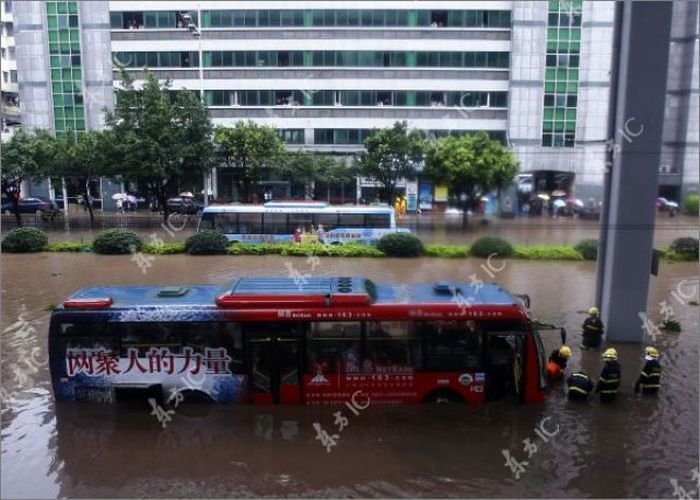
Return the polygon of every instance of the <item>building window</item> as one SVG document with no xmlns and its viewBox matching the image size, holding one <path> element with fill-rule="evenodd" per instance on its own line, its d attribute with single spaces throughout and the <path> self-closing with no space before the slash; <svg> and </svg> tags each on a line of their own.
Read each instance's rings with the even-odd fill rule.
<svg viewBox="0 0 700 500">
<path fill-rule="evenodd" d="M 574 147 L 575 137 L 577 110 L 577 99 L 579 76 L 580 45 L 581 33 L 581 12 L 582 0 L 574 0 L 567 2 L 550 1 L 547 34 L 543 121 L 542 128 L 542 147 Z"/>
<path fill-rule="evenodd" d="M 6 0 L 4 3 L 4 9 L 5 13 L 12 13 L 12 1 L 8 0 Z"/>
<path fill-rule="evenodd" d="M 53 102 L 54 127 L 57 134 L 85 130 L 85 113 L 82 92 L 82 80 L 80 38 L 78 27 L 79 23 L 78 5 L 76 1 L 65 2 L 47 1 L 46 6 L 48 26 L 51 83 Z"/>
<path fill-rule="evenodd" d="M 278 134 L 283 141 L 288 144 L 304 144 L 304 129 L 278 129 Z"/>
<path fill-rule="evenodd" d="M 381 52 L 377 51 L 258 51 L 212 51 L 204 53 L 205 65 L 209 67 L 261 66 L 284 67 L 288 66 L 325 67 L 414 67 L 493 68 L 508 69 L 510 62 L 509 52 L 414 52 L 392 51 Z"/>
</svg>

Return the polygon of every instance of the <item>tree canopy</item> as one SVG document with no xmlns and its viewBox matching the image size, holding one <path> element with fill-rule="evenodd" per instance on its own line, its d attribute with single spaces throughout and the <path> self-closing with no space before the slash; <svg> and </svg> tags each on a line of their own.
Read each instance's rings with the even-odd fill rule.
<svg viewBox="0 0 700 500">
<path fill-rule="evenodd" d="M 450 192 L 456 195 L 466 194 L 469 203 L 492 190 L 505 188 L 511 183 L 518 170 L 518 162 L 513 153 L 499 141 L 491 139 L 486 133 L 481 132 L 476 134 L 459 136 L 450 136 L 439 139 L 431 144 L 426 153 L 426 161 L 425 174 L 436 183 L 447 185 Z"/>
<path fill-rule="evenodd" d="M 57 176 L 73 179 L 77 182 L 83 182 L 82 191 L 91 220 L 91 224 L 94 224 L 94 216 L 91 205 L 89 188 L 91 181 L 100 177 L 116 177 L 120 172 L 112 159 L 115 157 L 116 144 L 112 130 L 104 130 L 102 131 L 88 131 L 75 134 L 65 134 L 58 136 L 55 140 L 55 148 L 53 168 L 51 174 Z"/>
<path fill-rule="evenodd" d="M 298 183 L 302 183 L 308 186 L 315 182 L 323 183 L 327 185 L 327 197 L 330 198 L 330 185 L 337 184 L 343 184 L 354 178 L 352 169 L 326 155 L 318 154 L 302 151 L 291 151 L 286 154 L 284 159 L 275 170 L 278 176 L 283 179 Z M 313 193 L 307 193 L 307 197 L 311 197 Z"/>
<path fill-rule="evenodd" d="M 227 168 L 232 170 L 238 189 L 239 197 L 246 201 L 250 201 L 252 186 L 262 180 L 264 173 L 271 169 L 279 167 L 284 160 L 283 156 L 286 151 L 285 145 L 274 127 L 259 125 L 251 121 L 239 121 L 232 127 L 220 126 L 215 128 L 214 140 Z"/>
<path fill-rule="evenodd" d="M 21 183 L 25 180 L 36 180 L 47 177 L 51 169 L 55 150 L 55 139 L 47 131 L 38 129 L 31 132 L 19 129 L 8 142 L 2 145 L 1 152 L 2 167 L 0 178 L 3 192 L 13 204 L 18 227 L 22 225 L 18 204 L 21 194 Z"/>
<path fill-rule="evenodd" d="M 167 195 L 174 194 L 186 184 L 199 182 L 211 166 L 214 152 L 211 138 L 213 127 L 206 107 L 202 102 L 198 93 L 188 90 L 171 90 L 171 84 L 168 80 L 161 84 L 153 73 L 146 71 L 143 87 L 137 90 L 130 75 L 122 71 L 121 88 L 116 89 L 116 104 L 114 110 L 106 113 L 106 125 L 112 129 L 114 144 L 112 162 L 127 180 L 144 180 L 167 213 Z"/>
<path fill-rule="evenodd" d="M 407 121 L 397 122 L 391 127 L 373 131 L 364 142 L 366 151 L 359 154 L 356 160 L 356 165 L 358 172 L 365 176 L 375 179 L 383 185 L 384 191 L 384 199 L 391 204 L 398 180 L 402 178 L 411 179 L 415 178 L 417 168 L 423 161 L 425 142 L 423 134 L 415 130 L 409 131 Z"/>
</svg>

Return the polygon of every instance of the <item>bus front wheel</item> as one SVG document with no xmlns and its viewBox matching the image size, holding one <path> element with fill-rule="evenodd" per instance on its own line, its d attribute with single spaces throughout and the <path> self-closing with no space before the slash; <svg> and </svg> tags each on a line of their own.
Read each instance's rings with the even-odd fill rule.
<svg viewBox="0 0 700 500">
<path fill-rule="evenodd" d="M 464 398 L 454 391 L 450 390 L 437 390 L 428 394 L 427 396 L 423 398 L 423 403 L 434 404 L 464 403 Z"/>
</svg>

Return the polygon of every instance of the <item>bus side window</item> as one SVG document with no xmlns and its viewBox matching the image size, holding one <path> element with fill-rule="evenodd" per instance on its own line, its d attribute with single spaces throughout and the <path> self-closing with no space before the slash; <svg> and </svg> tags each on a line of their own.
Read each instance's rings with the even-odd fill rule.
<svg viewBox="0 0 700 500">
<path fill-rule="evenodd" d="M 409 331 L 414 324 L 407 322 L 367 322 L 367 351 L 366 358 L 363 364 L 363 371 L 391 372 L 396 371 L 412 371 L 415 367 L 415 360 L 421 357 L 414 357 L 418 348 L 419 351 L 419 342 Z"/>
<path fill-rule="evenodd" d="M 287 214 L 283 213 L 264 213 L 264 234 L 290 234 L 295 230 L 288 227 Z"/>
<path fill-rule="evenodd" d="M 181 338 L 177 328 L 177 324 L 170 323 L 142 322 L 126 323 L 121 344 L 121 357 L 127 357 L 129 348 L 137 349 L 139 357 L 144 357 L 153 348 L 159 349 L 164 348 L 169 349 L 172 354 L 180 354 L 181 350 Z"/>
<path fill-rule="evenodd" d="M 367 214 L 365 221 L 365 227 L 370 228 L 385 229 L 390 228 L 390 218 L 389 214 Z"/>
<path fill-rule="evenodd" d="M 294 232 L 299 227 L 302 231 L 308 230 L 312 226 L 313 222 L 313 215 L 309 213 L 289 213 L 289 230 L 290 234 Z"/>
<path fill-rule="evenodd" d="M 211 213 L 203 213 L 200 221 L 199 228 L 201 230 L 211 230 L 215 229 L 215 214 Z"/>
<path fill-rule="evenodd" d="M 64 343 L 64 350 L 88 350 L 103 351 L 116 354 L 118 352 L 120 324 L 116 323 L 98 322 L 94 323 L 63 323 L 60 330 Z"/>
<path fill-rule="evenodd" d="M 322 213 L 324 214 L 314 214 L 314 223 L 317 228 L 320 224 L 326 232 L 338 227 L 338 214 Z"/>
<path fill-rule="evenodd" d="M 463 321 L 439 321 L 428 323 L 419 323 L 418 328 L 425 341 L 426 348 L 425 357 L 425 369 L 446 371 L 457 370 L 481 370 L 481 336 L 475 328 L 471 328 Z"/>
<path fill-rule="evenodd" d="M 262 213 L 240 213 L 238 220 L 238 232 L 241 234 L 262 234 Z"/>
<path fill-rule="evenodd" d="M 238 233 L 238 213 L 216 213 L 215 218 L 214 229 L 226 233 Z"/>
<path fill-rule="evenodd" d="M 344 229 L 353 228 L 365 228 L 364 214 L 352 214 L 342 213 L 339 215 L 339 219 L 338 226 Z"/>
<path fill-rule="evenodd" d="M 237 323 L 220 323 L 219 326 L 222 331 L 223 342 L 222 346 L 226 347 L 228 354 L 231 358 L 230 369 L 233 374 L 240 374 L 245 373 L 244 354 L 241 325 Z"/>
<path fill-rule="evenodd" d="M 337 373 L 342 372 L 351 373 L 360 371 L 361 337 L 361 322 L 316 322 L 311 324 L 308 339 L 308 360 L 307 373 L 316 374 L 320 371 L 322 373 Z"/>
</svg>

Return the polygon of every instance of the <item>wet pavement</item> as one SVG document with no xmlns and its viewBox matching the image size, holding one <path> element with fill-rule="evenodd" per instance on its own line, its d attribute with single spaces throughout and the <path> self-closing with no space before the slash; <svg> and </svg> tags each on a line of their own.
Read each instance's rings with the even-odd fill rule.
<svg viewBox="0 0 700 500">
<path fill-rule="evenodd" d="M 316 440 L 315 421 L 331 431 L 334 427 L 334 407 L 179 407 L 165 428 L 156 420 L 147 404 L 125 407 L 55 403 L 46 364 L 49 309 L 79 287 L 95 284 L 143 284 L 224 283 L 240 276 L 288 275 L 288 262 L 302 273 L 311 273 L 311 265 L 305 258 L 229 256 L 191 257 L 185 255 L 157 256 L 144 274 L 130 256 L 47 254 L 2 256 L 2 497 L 248 497 L 253 496 L 346 497 L 673 497 L 674 485 L 697 491 L 691 470 L 698 467 L 698 307 L 682 303 L 672 294 L 683 279 L 697 279 L 697 263 L 662 263 L 659 276 L 651 279 L 649 318 L 659 320 L 662 300 L 672 307 L 684 330 L 679 333 L 662 333 L 658 339 L 664 371 L 662 392 L 657 398 L 634 396 L 632 388 L 641 365 L 642 345 L 617 345 L 623 370 L 621 397 L 614 405 L 603 406 L 596 400 L 579 405 L 566 401 L 561 385 L 553 387 L 545 404 L 524 406 L 505 401 L 474 407 L 456 405 L 388 407 L 372 406 L 351 419 L 330 453 Z M 513 292 L 529 293 L 536 318 L 566 326 L 573 346 L 578 346 L 583 312 L 594 300 L 595 264 L 587 262 L 510 261 L 494 278 Z M 445 278 L 467 281 L 474 272 L 485 281 L 492 281 L 477 259 L 325 259 L 316 264 L 313 275 L 363 275 L 378 282 L 430 282 Z M 597 375 L 600 366 L 599 353 L 574 350 L 569 366 Z M 519 480 L 506 463 L 505 450 L 522 464 Z M 544 338 L 548 352 L 559 344 L 558 333 Z"/>
</svg>

